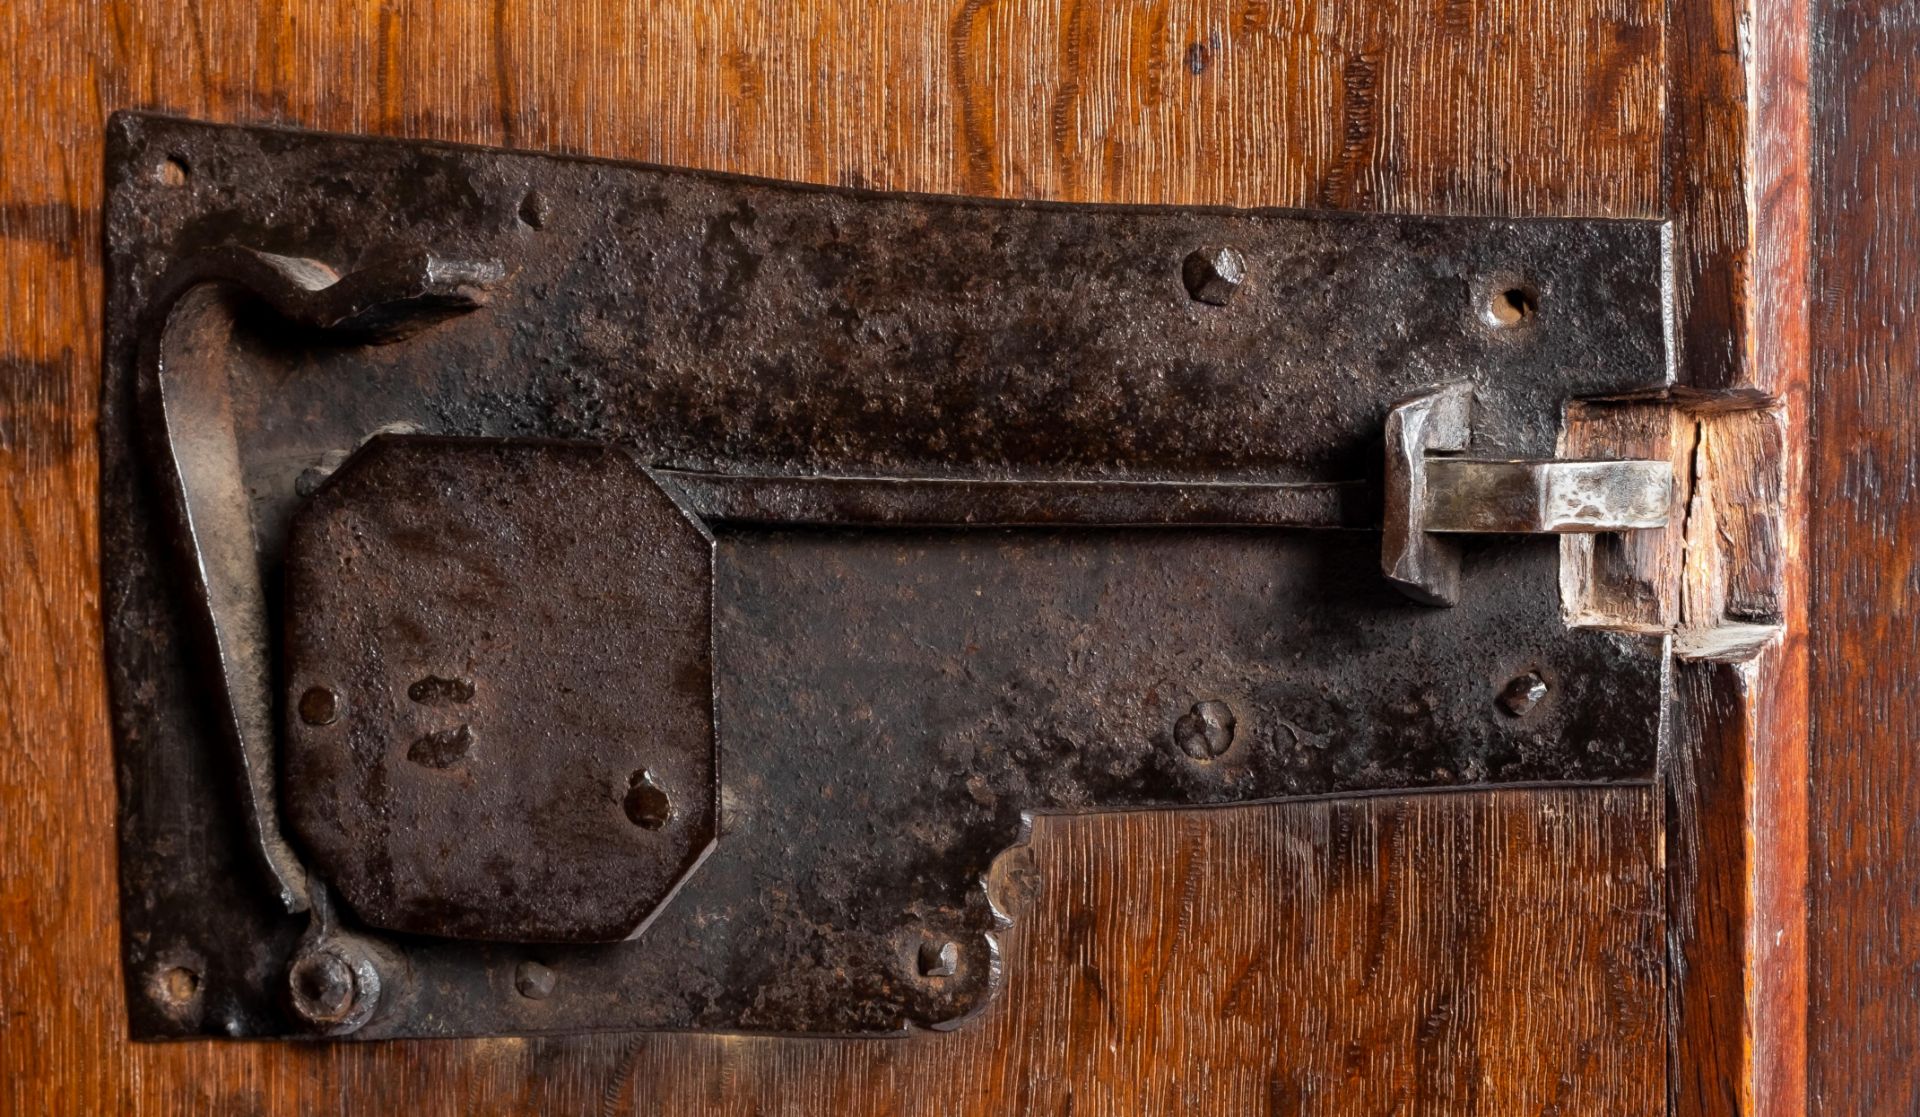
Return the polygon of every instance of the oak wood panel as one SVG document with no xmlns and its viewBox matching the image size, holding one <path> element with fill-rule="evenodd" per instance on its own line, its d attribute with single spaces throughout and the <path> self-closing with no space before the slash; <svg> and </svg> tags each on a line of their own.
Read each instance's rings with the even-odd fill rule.
<svg viewBox="0 0 1920 1117">
<path fill-rule="evenodd" d="M 1676 513 L 1668 529 L 1619 537 L 1569 537 L 1562 542 L 1563 603 L 1571 624 L 1674 633 L 1676 698 L 1673 736 L 1663 757 L 1671 966 L 1669 986 L 1672 1114 L 1801 1114 L 1805 1107 L 1805 942 L 1806 818 L 1804 617 L 1797 612 L 1803 582 L 1794 549 L 1801 537 L 1796 444 L 1786 404 L 1755 408 L 1747 397 L 1709 396 L 1680 409 L 1665 403 L 1593 403 L 1570 409 L 1561 452 L 1571 456 L 1666 458 L 1676 465 Z"/>
<path fill-rule="evenodd" d="M 129 1065 L 68 1079 L 67 1112 L 299 1112 L 338 1099 L 347 1112 L 437 1114 L 602 1112 L 658 1115 L 1053 1114 L 1098 1117 L 1190 1111 L 1226 1114 L 1507 1113 L 1652 1114 L 1663 1099 L 1662 932 L 1657 851 L 1645 838 L 1659 822 L 1656 796 L 1643 789 L 1415 797 L 1166 815 L 1153 827 L 1127 815 L 1041 819 L 1028 862 L 1015 872 L 1032 898 L 1008 940 L 1009 985 L 984 1014 L 959 1031 L 894 1040 L 835 1041 L 672 1035 L 347 1046 L 185 1043 L 137 1046 L 117 1054 Z"/>
<path fill-rule="evenodd" d="M 1560 1101 L 1562 1112 L 1637 1112 L 1657 1086 L 1660 1025 L 1639 1015 L 1658 995 L 1639 944 L 1659 901 L 1647 858 L 1659 831 L 1644 790 L 1253 810 L 1206 820 L 1148 813 L 1043 826 L 1033 854 L 1052 870 L 1045 904 L 1009 946 L 1016 981 L 1058 983 L 1052 1015 L 1038 985 L 1014 987 L 978 1029 L 890 1046 L 690 1037 L 336 1047 L 125 1044 L 114 945 L 110 768 L 99 662 L 93 418 L 98 359 L 100 140 L 107 111 L 123 106 L 639 158 L 791 178 L 895 188 L 1089 199 L 1309 206 L 1430 212 L 1655 215 L 1662 209 L 1663 7 L 1648 0 L 1594 0 L 1542 6 L 1499 0 L 1376 0 L 1347 4 L 925 0 L 908 4 L 239 0 L 27 0 L 0 12 L 0 41 L 14 78 L 0 93 L 0 246 L 10 281 L 0 299 L 0 570 L 0 927 L 0 1100 L 10 1112 L 291 1112 L 404 1104 L 412 1111 L 655 1111 L 668 1100 L 688 1112 L 826 1096 L 885 1113 L 894 1093 L 957 1100 L 947 1111 L 1022 1112 L 1021 1097 L 1086 1098 L 1074 1112 L 1125 1112 L 1136 1099 L 1211 1100 L 1208 1073 L 1275 1112 L 1341 1112 L 1330 1105 L 1430 1101 L 1424 1112 L 1502 1112 Z M 1207 1013 L 1224 950 L 1249 957 L 1268 934 L 1304 972 L 1258 971 L 1225 1016 Z M 1298 990 L 1359 976 L 1366 1013 L 1340 1017 Z M 1234 904 L 1234 852 L 1262 852 L 1263 889 Z M 1472 941 L 1480 968 L 1419 969 L 1424 950 Z M 713 1102 L 648 1092 L 668 1065 Z M 988 1041 L 1018 1033 L 1037 1063 L 997 1063 Z M 1402 874 L 1340 870 L 1336 849 L 1377 856 Z M 1452 986 L 1459 997 L 1412 1020 L 1406 998 Z M 1230 914 L 1230 932 L 1190 917 L 1199 898 Z M 1259 1017 L 1286 1042 L 1249 1048 Z M 1095 1002 L 1090 971 L 1126 995 Z M 1315 1100 L 1288 1092 L 1304 1081 L 1326 1083 Z"/>
<path fill-rule="evenodd" d="M 1007 989 L 973 1034 L 848 1049 L 756 1039 L 716 1044 L 685 1036 L 650 1037 L 633 1048 L 631 1094 L 636 1110 L 683 1117 L 716 1112 L 792 1115 L 864 1111 L 875 1095 L 896 1099 L 880 1112 L 934 1116 L 969 1111 L 983 1089 L 1006 1113 L 1107 1114 L 1652 1113 L 1662 1104 L 1664 921 L 1658 909 L 1657 805 L 1645 789 L 1380 799 L 1199 813 L 1150 831 L 1121 816 L 1041 819 L 1033 849 L 1031 926 L 1045 946 L 1020 945 Z M 1146 871 L 1113 875 L 1109 859 L 1142 866 Z"/>
<path fill-rule="evenodd" d="M 1794 0 L 1695 0 L 1670 6 L 1665 192 L 1681 248 L 1678 261 L 1679 319 L 1683 379 L 1700 388 L 1782 398 L 1805 385 L 1807 306 L 1805 296 L 1808 221 L 1807 6 Z"/>
<path fill-rule="evenodd" d="M 1920 1113 L 1920 825 L 1915 822 L 1915 789 L 1920 786 L 1920 684 L 1920 625 L 1914 621 L 1920 577 L 1920 305 L 1920 5 L 1909 0 L 1855 4 L 1819 0 L 1812 5 L 1816 37 L 1815 76 L 1814 295 L 1811 586 L 1814 628 L 1812 953 L 1810 1043 L 1812 1112 L 1837 1115 Z"/>
<path fill-rule="evenodd" d="M 1669 933 L 1675 960 L 1671 981 L 1674 1114 L 1804 1114 L 1806 780 L 1803 618 L 1790 612 L 1801 591 L 1801 574 L 1787 552 L 1800 536 L 1786 406 L 1764 408 L 1699 414 L 1695 430 L 1680 627 L 1675 636 L 1676 722 L 1667 760 Z"/>
<path fill-rule="evenodd" d="M 1736 591 L 1770 579 L 1778 633 L 1760 641 L 1745 627 L 1752 602 L 1717 596 L 1728 584 L 1695 586 L 1694 613 L 1681 619 L 1689 659 L 1675 670 L 1683 716 L 1666 777 L 1674 948 L 1672 1110 L 1676 1117 L 1744 1113 L 1796 1116 L 1806 1108 L 1808 668 L 1804 544 L 1809 310 L 1807 230 L 1809 218 L 1808 6 L 1800 0 L 1680 0 L 1669 7 L 1668 122 L 1664 178 L 1677 238 L 1681 379 L 1717 404 L 1765 404 L 1779 451 L 1777 550 L 1731 578 Z"/>
</svg>

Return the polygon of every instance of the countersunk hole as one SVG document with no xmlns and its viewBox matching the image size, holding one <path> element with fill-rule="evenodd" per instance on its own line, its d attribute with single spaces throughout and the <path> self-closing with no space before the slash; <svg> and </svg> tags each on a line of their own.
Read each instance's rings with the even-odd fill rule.
<svg viewBox="0 0 1920 1117">
<path fill-rule="evenodd" d="M 188 1004 L 198 995 L 201 979 L 199 972 L 184 966 L 172 966 L 162 970 L 155 976 L 155 988 L 159 998 L 169 1006 L 178 1007 Z"/>
<path fill-rule="evenodd" d="M 653 779 L 649 772 L 643 769 L 632 774 L 629 788 L 624 801 L 625 814 L 634 824 L 649 831 L 659 830 L 665 826 L 671 815 L 671 801 L 669 796 Z"/>
<path fill-rule="evenodd" d="M 1485 310 L 1485 317 L 1489 324 L 1501 328 L 1512 328 L 1521 326 L 1532 320 L 1538 312 L 1539 293 L 1529 285 L 1507 285 L 1495 291 L 1489 296 Z"/>
<path fill-rule="evenodd" d="M 186 185 L 191 175 L 191 167 L 183 156 L 176 154 L 170 154 L 156 167 L 156 178 L 163 186 L 178 187 Z"/>
</svg>

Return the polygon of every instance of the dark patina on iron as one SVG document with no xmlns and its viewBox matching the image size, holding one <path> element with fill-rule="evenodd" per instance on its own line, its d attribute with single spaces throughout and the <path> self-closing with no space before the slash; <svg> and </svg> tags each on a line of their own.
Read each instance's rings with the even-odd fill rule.
<svg viewBox="0 0 1920 1117">
<path fill-rule="evenodd" d="M 1414 606 L 1380 577 L 1380 507 L 1390 406 L 1446 382 L 1471 388 L 1470 457 L 1550 458 L 1565 399 L 1658 390 L 1668 382 L 1662 230 L 1649 222 L 1484 220 L 1015 204 L 833 191 L 634 165 L 116 116 L 109 159 L 109 351 L 102 431 L 108 643 L 121 782 L 123 934 L 135 1034 L 456 1035 L 647 1027 L 875 1034 L 962 1021 L 992 995 L 1001 922 L 982 881 L 1034 812 L 1200 806 L 1320 795 L 1649 779 L 1661 733 L 1666 667 L 1660 640 L 1564 627 L 1551 541 L 1466 537 L 1446 551 L 1466 589 L 1447 611 Z M 202 295 L 225 322 L 196 356 L 224 373 L 236 473 L 228 490 L 252 534 L 263 631 L 284 634 L 263 661 L 284 751 L 267 812 L 222 720 L 223 659 L 206 668 L 208 593 L 182 577 L 179 515 L 151 449 L 177 444 L 137 402 L 143 341 L 190 260 L 247 259 L 235 246 L 370 284 L 409 332 L 387 345 L 388 309 L 322 319 L 240 277 Z M 422 319 L 400 285 L 352 278 L 396 258 L 485 287 L 484 308 Z M 268 877 L 278 813 L 291 821 L 290 855 L 341 895 L 338 925 L 313 929 Z M 1483 285 L 1521 275 L 1532 298 L 1524 330 L 1487 321 Z M 1551 695 L 1517 718 L 1489 698 L 1524 673 Z M 338 973 L 377 977 L 378 1003 L 346 1005 Z M 1231 249 L 1232 291 L 1185 273 Z M 193 995 L 155 1001 L 184 957 L 193 961 Z M 170 158 L 195 168 L 184 184 L 151 173 Z"/>
</svg>

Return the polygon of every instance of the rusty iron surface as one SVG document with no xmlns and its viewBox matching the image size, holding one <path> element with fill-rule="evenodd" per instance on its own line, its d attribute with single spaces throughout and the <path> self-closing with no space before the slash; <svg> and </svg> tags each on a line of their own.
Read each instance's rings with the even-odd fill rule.
<svg viewBox="0 0 1920 1117">
<path fill-rule="evenodd" d="M 656 541 L 593 527 L 662 512 L 642 469 L 766 479 L 749 509 L 778 509 L 782 477 L 1076 482 L 1106 500 L 1115 481 L 1302 487 L 1271 515 L 1352 523 L 1351 483 L 1378 489 L 1389 405 L 1441 381 L 1471 380 L 1476 457 L 1548 457 L 1566 398 L 1658 390 L 1669 382 L 1658 225 L 1043 206 L 825 190 L 575 159 L 119 116 L 110 127 L 108 372 L 102 420 L 103 560 L 121 807 L 123 940 L 134 1034 L 278 1035 L 297 1030 L 284 994 L 305 922 L 287 913 L 247 840 L 244 777 L 208 713 L 212 684 L 195 650 L 197 600 L 183 583 L 137 404 L 142 322 L 178 261 L 231 245 L 323 262 L 345 275 L 411 245 L 450 260 L 498 261 L 487 307 L 382 347 L 298 327 L 243 297 L 220 355 L 271 623 L 296 642 L 274 666 L 295 847 L 341 898 L 344 931 L 386 936 L 379 1006 L 357 1038 L 676 1027 L 878 1034 L 954 1025 L 991 997 L 1000 920 L 982 883 L 1032 811 L 1175 808 L 1328 794 L 1650 779 L 1662 729 L 1666 661 L 1659 641 L 1561 626 L 1551 540 L 1462 539 L 1457 608 L 1430 611 L 1406 601 L 1379 574 L 1380 538 L 1370 532 L 1217 529 L 716 526 L 712 553 L 711 765 L 718 765 L 712 850 L 689 874 L 702 823 L 661 812 L 639 771 L 675 804 L 698 781 L 698 718 L 676 706 L 681 736 L 650 737 L 650 709 L 677 685 L 660 664 L 697 662 L 690 648 L 626 638 L 686 603 L 696 566 L 643 568 Z M 599 443 L 600 449 L 411 442 L 420 452 L 326 477 L 378 432 Z M 204 983 L 189 1015 L 158 1007 L 146 994 L 158 965 L 191 957 Z M 1483 313 L 1490 277 L 1524 276 L 1537 310 L 1516 326 Z M 375 772 L 431 782 L 429 815 L 402 827 Z M 475 555 L 502 563 L 500 582 L 459 605 L 446 572 Z M 470 520 L 491 542 L 463 556 L 445 534 L 504 492 L 516 507 L 498 519 Z M 605 938 L 652 912 L 643 934 L 627 943 L 530 945 L 442 937 Z M 542 797 L 566 788 L 570 845 L 531 825 Z M 679 606 L 594 610 L 599 596 L 670 588 Z M 605 655 L 582 654 L 534 615 L 550 601 Z M 604 689 L 588 711 L 553 696 L 571 671 Z M 390 547 L 380 581 L 324 564 Z M 513 631 L 493 660 L 429 662 Z M 1538 678 L 1522 714 L 1502 698 L 1517 679 Z M 338 532 L 385 506 L 372 542 Z M 324 768 L 328 735 L 349 739 L 345 768 Z M 193 168 L 183 186 L 153 172 L 170 159 Z M 496 472 L 453 466 L 461 454 L 494 455 Z M 513 825 L 491 834 L 467 826 L 490 810 Z M 572 887 L 640 864 L 614 889 Z M 488 894 L 489 879 L 533 886 L 530 896 Z M 423 640 L 388 618 L 430 618 Z"/>
<path fill-rule="evenodd" d="M 604 447 L 574 445 L 513 449 L 485 441 L 386 436 L 375 439 L 315 493 L 296 520 L 285 563 L 285 813 L 315 869 L 366 924 L 389 931 L 518 942 L 616 942 L 633 934 L 714 843 L 718 794 L 713 715 L 712 540 L 624 455 Z M 309 718 L 308 696 L 325 696 L 326 718 Z"/>
</svg>

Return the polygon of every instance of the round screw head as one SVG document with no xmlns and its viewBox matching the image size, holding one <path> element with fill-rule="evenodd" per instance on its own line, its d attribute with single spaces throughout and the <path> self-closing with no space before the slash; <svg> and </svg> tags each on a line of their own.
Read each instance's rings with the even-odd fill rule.
<svg viewBox="0 0 1920 1117">
<path fill-rule="evenodd" d="M 1187 256 L 1183 266 L 1182 278 L 1191 298 L 1197 301 L 1216 306 L 1225 306 L 1246 279 L 1244 259 L 1235 249 L 1210 247 L 1197 250 Z"/>
<path fill-rule="evenodd" d="M 1498 694 L 1497 703 L 1504 712 L 1514 718 L 1524 717 L 1546 698 L 1549 691 L 1548 686 L 1538 673 L 1530 672 L 1512 679 Z"/>
<path fill-rule="evenodd" d="M 305 957 L 296 964 L 290 975 L 290 985 L 303 1014 L 315 1018 L 337 1018 L 350 1008 L 354 994 L 354 976 L 350 965 L 342 958 L 328 952 Z"/>
<path fill-rule="evenodd" d="M 552 993 L 557 978 L 551 969 L 535 961 L 529 960 L 521 963 L 516 969 L 514 982 L 516 990 L 521 996 L 531 1000 L 544 1000 Z"/>
<path fill-rule="evenodd" d="M 1206 700 L 1197 703 L 1175 723 L 1174 738 L 1176 745 L 1189 757 L 1196 760 L 1211 760 L 1224 754 L 1232 745 L 1235 735 L 1237 719 L 1231 706 L 1222 701 Z"/>
<path fill-rule="evenodd" d="M 298 705 L 298 711 L 303 723 L 314 726 L 324 726 L 333 723 L 339 715 L 339 694 L 329 687 L 316 685 L 308 688 L 301 696 Z"/>
</svg>

